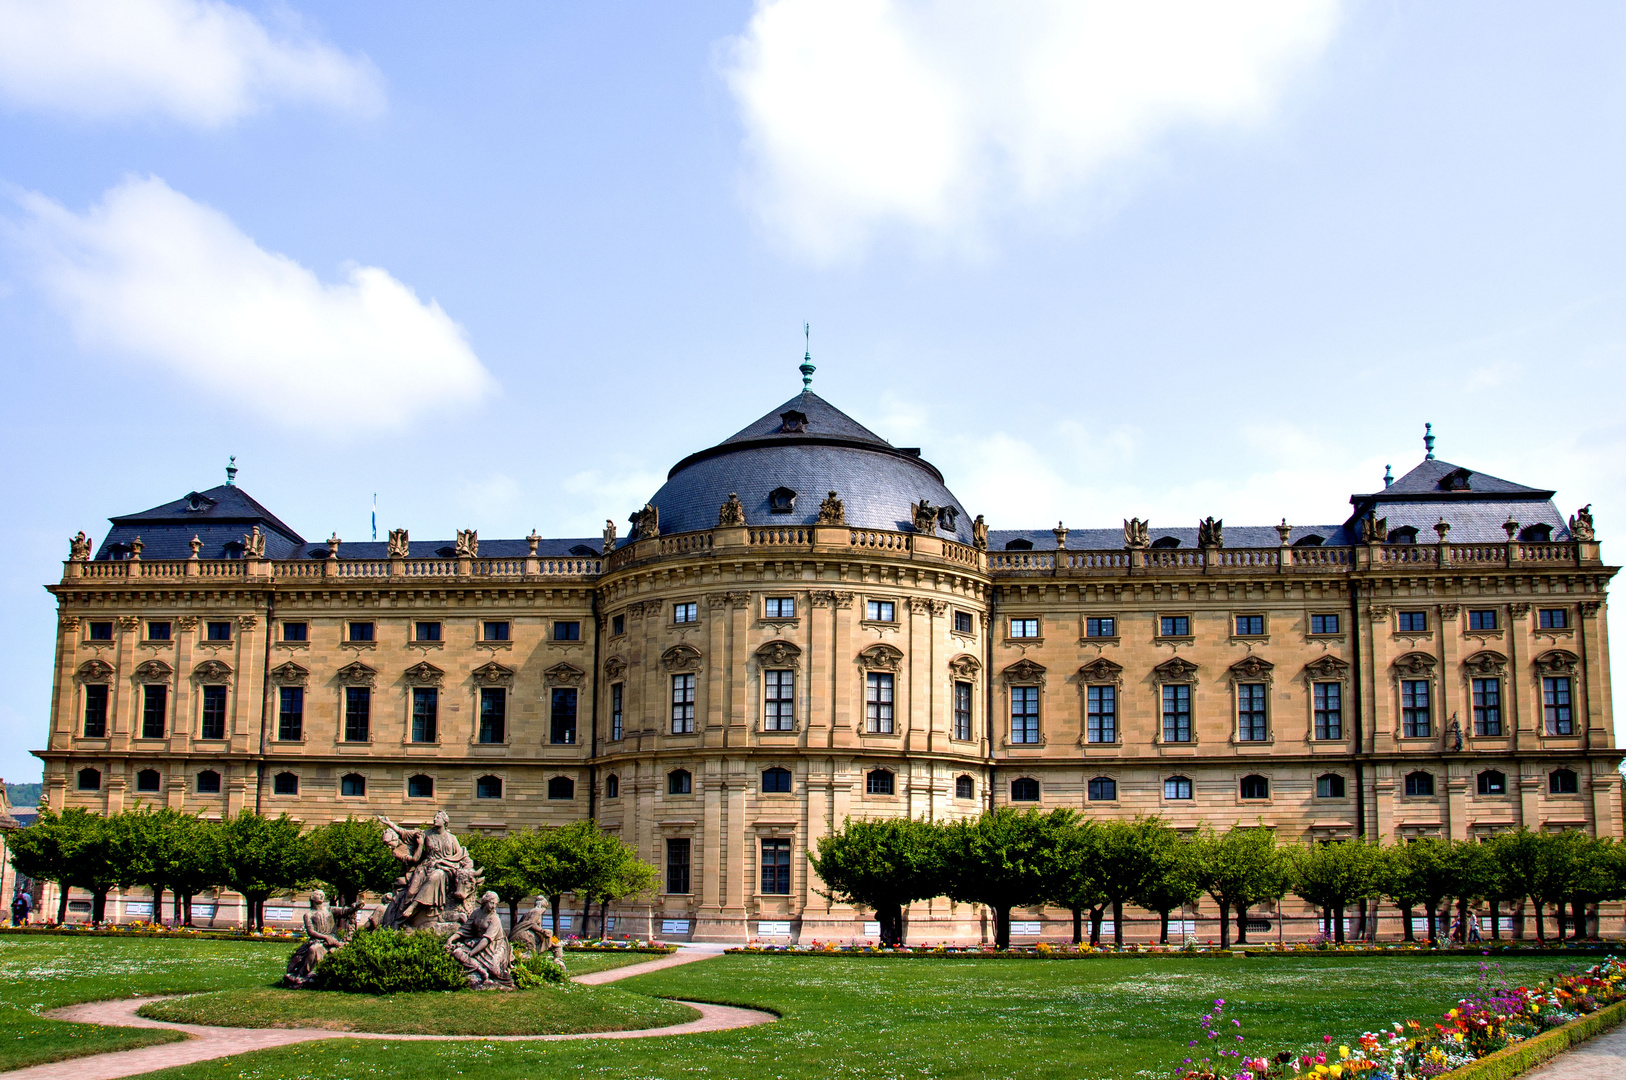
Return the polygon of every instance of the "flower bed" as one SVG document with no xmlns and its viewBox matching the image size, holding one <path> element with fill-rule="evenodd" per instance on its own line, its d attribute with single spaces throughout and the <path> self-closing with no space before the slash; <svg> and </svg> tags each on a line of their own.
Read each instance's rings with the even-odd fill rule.
<svg viewBox="0 0 1626 1080">
<path fill-rule="evenodd" d="M 1365 1033 L 1352 1045 L 1334 1045 L 1332 1035 L 1323 1036 L 1320 1045 L 1308 1050 L 1284 1050 L 1266 1058 L 1245 1050 L 1240 1019 L 1225 1017 L 1225 1000 L 1217 999 L 1212 1010 L 1202 1016 L 1199 1036 L 1188 1043 L 1191 1053 L 1172 1073 L 1179 1080 L 1278 1080 L 1295 1076 L 1310 1080 L 1410 1080 L 1445 1076 L 1457 1080 L 1503 1080 L 1626 1018 L 1626 964 L 1612 957 L 1582 972 L 1559 976 L 1531 987 L 1513 987 L 1492 979 L 1491 965 L 1482 965 L 1481 988 L 1430 1024 L 1410 1019 L 1387 1030 Z"/>
<path fill-rule="evenodd" d="M 1620 946 L 1618 942 L 1588 942 L 1540 947 L 1535 942 L 1431 948 L 1424 944 L 1399 942 L 1390 944 L 1329 946 L 1325 947 L 1301 946 L 1251 945 L 1222 948 L 1213 943 L 1185 946 L 1163 946 L 1134 943 L 1122 947 L 1040 943 L 997 950 L 991 945 L 925 944 L 891 947 L 869 942 L 844 944 L 833 942 L 790 944 L 753 941 L 725 950 L 730 953 L 844 956 L 940 957 L 967 956 L 1018 959 L 1050 958 L 1071 959 L 1110 957 L 1244 957 L 1257 958 L 1335 955 L 1361 957 L 1438 956 L 1605 955 Z"/>
<path fill-rule="evenodd" d="M 113 923 L 94 924 L 80 923 L 32 925 L 0 928 L 0 935 L 84 937 L 138 937 L 190 939 L 275 941 L 304 940 L 303 930 L 280 928 L 267 928 L 257 933 L 246 932 L 240 928 L 215 928 L 171 927 L 139 922 L 117 924 Z"/>
</svg>

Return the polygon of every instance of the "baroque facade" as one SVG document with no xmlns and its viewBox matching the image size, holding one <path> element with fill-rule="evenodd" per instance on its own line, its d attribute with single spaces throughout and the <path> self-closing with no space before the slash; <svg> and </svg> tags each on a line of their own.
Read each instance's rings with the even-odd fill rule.
<svg viewBox="0 0 1626 1080">
<path fill-rule="evenodd" d="M 308 542 L 231 482 L 113 522 L 97 551 L 81 533 L 52 592 L 60 602 L 44 801 L 114 811 L 143 802 L 226 816 L 246 807 L 315 822 L 380 812 L 411 824 L 446 806 L 459 830 L 502 832 L 593 816 L 660 869 L 660 895 L 620 912 L 625 930 L 712 940 L 862 938 L 865 916 L 823 898 L 805 853 L 848 816 L 953 818 L 1004 805 L 1073 808 L 1092 816 L 1160 815 L 1182 829 L 1264 820 L 1285 839 L 1475 837 L 1519 826 L 1619 835 L 1622 814 L 1604 609 L 1609 578 L 1586 507 L 1566 521 L 1547 492 L 1476 473 L 1433 457 L 1353 504 L 1339 525 L 1165 528 L 1132 518 L 1117 529 L 994 530 L 962 507 L 918 449 L 894 447 L 807 390 L 725 441 L 681 460 L 622 537 L 482 540 L 473 529 L 427 544 L 396 529 L 386 543 Z M 984 913 L 938 901 L 911 909 L 911 936 L 978 938 Z M 1033 913 L 1016 931 L 1065 933 Z"/>
</svg>

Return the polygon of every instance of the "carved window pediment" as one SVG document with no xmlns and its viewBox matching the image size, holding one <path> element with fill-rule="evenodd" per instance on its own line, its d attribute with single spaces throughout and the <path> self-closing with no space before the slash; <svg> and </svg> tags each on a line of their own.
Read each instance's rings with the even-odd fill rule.
<svg viewBox="0 0 1626 1080">
<path fill-rule="evenodd" d="M 1325 655 L 1310 663 L 1305 665 L 1304 670 L 1310 678 L 1317 680 L 1343 680 L 1348 678 L 1350 666 L 1347 662 L 1329 654 Z"/>
<path fill-rule="evenodd" d="M 672 647 L 662 654 L 661 663 L 666 670 L 673 673 L 698 672 L 702 666 L 702 657 L 699 651 L 691 646 L 681 644 Z"/>
<path fill-rule="evenodd" d="M 80 683 L 107 683 L 111 680 L 113 673 L 113 668 L 103 660 L 93 659 L 84 663 L 77 669 L 76 677 Z"/>
<path fill-rule="evenodd" d="M 1169 683 L 1194 682 L 1198 667 L 1197 665 L 1180 657 L 1175 657 L 1155 667 L 1153 671 L 1159 682 Z"/>
<path fill-rule="evenodd" d="M 1547 675 L 1573 675 L 1576 671 L 1580 659 L 1575 654 L 1565 650 L 1551 650 L 1536 658 L 1534 664 L 1539 673 Z"/>
<path fill-rule="evenodd" d="M 1002 670 L 1001 676 L 1008 685 L 1017 684 L 1044 684 L 1046 675 L 1046 668 L 1030 659 L 1024 658 Z"/>
<path fill-rule="evenodd" d="M 611 657 L 604 663 L 604 670 L 607 678 L 613 681 L 618 680 L 624 675 L 627 669 L 627 664 L 621 657 Z"/>
<path fill-rule="evenodd" d="M 1233 679 L 1255 682 L 1263 681 L 1267 682 L 1271 680 L 1274 664 L 1258 656 L 1250 655 L 1231 665 L 1230 671 Z"/>
<path fill-rule="evenodd" d="M 1104 657 L 1099 657 L 1093 661 L 1082 666 L 1078 670 L 1078 674 L 1082 682 L 1091 683 L 1120 683 L 1123 669 L 1122 665 L 1116 663 Z"/>
<path fill-rule="evenodd" d="M 764 667 L 779 668 L 792 668 L 799 665 L 799 659 L 802 651 L 800 647 L 788 641 L 776 640 L 764 644 L 756 650 L 759 661 Z"/>
<path fill-rule="evenodd" d="M 1410 652 L 1396 659 L 1391 666 L 1398 676 L 1413 678 L 1423 678 L 1432 676 L 1436 665 L 1436 657 L 1422 652 Z"/>
<path fill-rule="evenodd" d="M 1464 666 L 1471 676 L 1486 677 L 1499 676 L 1504 674 L 1508 660 L 1505 656 L 1493 650 L 1483 650 L 1472 655 L 1464 661 Z"/>
<path fill-rule="evenodd" d="M 344 685 L 373 686 L 376 680 L 377 673 L 375 669 L 357 660 L 339 670 L 338 677 L 339 682 Z"/>
<path fill-rule="evenodd" d="M 417 686 L 442 686 L 444 678 L 444 671 L 438 667 L 426 661 L 422 661 L 408 668 L 404 673 L 404 678 L 408 685 Z"/>
<path fill-rule="evenodd" d="M 231 681 L 232 669 L 222 661 L 210 659 L 199 664 L 193 670 L 193 680 L 200 684 L 217 684 Z"/>
<path fill-rule="evenodd" d="M 862 650 L 858 655 L 859 665 L 868 670 L 887 671 L 897 672 L 901 669 L 903 653 L 895 647 L 884 643 L 879 643 Z"/>
<path fill-rule="evenodd" d="M 955 678 L 962 680 L 973 680 L 980 674 L 982 663 L 975 657 L 969 654 L 962 654 L 949 661 L 949 667 Z"/>
<path fill-rule="evenodd" d="M 566 662 L 561 662 L 547 669 L 544 673 L 545 682 L 550 686 L 583 687 L 586 681 L 586 671 Z"/>
<path fill-rule="evenodd" d="M 141 664 L 135 670 L 135 677 L 138 682 L 148 683 L 168 682 L 172 676 L 173 670 L 168 663 L 157 659 L 152 659 Z"/>
<path fill-rule="evenodd" d="M 513 669 L 496 662 L 492 661 L 473 670 L 471 675 L 476 684 L 486 686 L 497 686 L 510 685 L 515 673 Z"/>
<path fill-rule="evenodd" d="M 273 683 L 280 685 L 305 685 L 308 679 L 309 673 L 307 669 L 296 663 L 290 661 L 282 664 L 272 670 L 271 677 Z"/>
</svg>

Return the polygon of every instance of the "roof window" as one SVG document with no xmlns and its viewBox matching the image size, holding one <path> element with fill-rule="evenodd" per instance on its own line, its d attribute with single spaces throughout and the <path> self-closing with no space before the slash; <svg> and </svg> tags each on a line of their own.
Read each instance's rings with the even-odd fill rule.
<svg viewBox="0 0 1626 1080">
<path fill-rule="evenodd" d="M 1150 546 L 1155 549 L 1169 549 L 1178 548 L 1181 543 L 1180 539 L 1172 536 L 1162 536 L 1152 542 Z"/>
<path fill-rule="evenodd" d="M 788 410 L 780 416 L 782 422 L 779 433 L 806 433 L 807 418 L 805 414 L 796 410 Z"/>
<path fill-rule="evenodd" d="M 1528 542 L 1548 542 L 1551 538 L 1551 526 L 1546 524 L 1536 524 L 1525 527 L 1519 534 L 1519 539 Z"/>
<path fill-rule="evenodd" d="M 1473 472 L 1465 468 L 1458 468 L 1440 478 L 1439 484 L 1440 490 L 1451 491 L 1465 491 L 1470 490 L 1470 478 Z"/>
<path fill-rule="evenodd" d="M 1417 542 L 1418 531 L 1416 527 L 1408 526 L 1402 526 L 1390 531 L 1387 536 L 1387 542 L 1393 544 L 1413 544 Z"/>
<path fill-rule="evenodd" d="M 1005 550 L 1033 550 L 1033 544 L 1030 540 L 1018 538 L 1008 541 L 1005 545 Z"/>
<path fill-rule="evenodd" d="M 769 493 L 768 498 L 770 513 L 792 514 L 797 493 L 793 490 L 786 487 L 779 487 L 774 489 Z"/>
<path fill-rule="evenodd" d="M 1309 534 L 1294 541 L 1293 546 L 1300 547 L 1321 546 L 1325 544 L 1325 537 L 1317 534 Z"/>
</svg>

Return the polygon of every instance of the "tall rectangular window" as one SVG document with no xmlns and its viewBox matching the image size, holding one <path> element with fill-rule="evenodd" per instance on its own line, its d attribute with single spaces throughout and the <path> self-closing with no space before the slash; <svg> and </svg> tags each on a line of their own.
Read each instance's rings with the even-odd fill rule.
<svg viewBox="0 0 1626 1080">
<path fill-rule="evenodd" d="M 1190 685 L 1163 685 L 1162 697 L 1163 742 L 1191 742 L 1191 714 Z"/>
<path fill-rule="evenodd" d="M 765 686 L 765 708 L 764 729 L 772 731 L 794 731 L 794 670 L 770 670 L 764 672 Z"/>
<path fill-rule="evenodd" d="M 281 686 L 279 690 L 278 737 L 279 741 L 298 741 L 302 739 L 303 731 L 303 712 L 304 688 L 297 686 Z"/>
<path fill-rule="evenodd" d="M 85 684 L 84 689 L 84 713 L 83 736 L 89 738 L 106 738 L 107 714 L 109 687 L 104 684 Z"/>
<path fill-rule="evenodd" d="M 791 597 L 769 597 L 764 600 L 764 617 L 771 619 L 786 619 L 795 617 L 796 613 L 795 600 Z"/>
<path fill-rule="evenodd" d="M 478 736 L 481 743 L 495 744 L 504 742 L 506 737 L 506 705 L 507 691 L 501 687 L 486 687 L 480 689 L 480 719 Z"/>
<path fill-rule="evenodd" d="M 690 890 L 690 855 L 691 841 L 687 838 L 671 838 L 666 841 L 666 892 L 670 894 L 688 894 Z"/>
<path fill-rule="evenodd" d="M 680 624 L 689 623 L 694 623 L 698 621 L 698 604 L 694 602 L 674 603 L 673 608 L 673 621 Z"/>
<path fill-rule="evenodd" d="M 1472 682 L 1473 710 L 1473 726 L 1474 734 L 1480 736 L 1502 736 L 1502 722 L 1500 704 L 1500 680 L 1493 678 L 1474 678 Z"/>
<path fill-rule="evenodd" d="M 1547 733 L 1553 735 L 1570 735 L 1574 733 L 1571 697 L 1571 680 L 1567 677 L 1544 677 L 1542 681 L 1543 687 L 1543 705 Z"/>
<path fill-rule="evenodd" d="M 611 622 L 611 636 L 617 636 L 623 635 L 626 631 L 626 616 L 623 614 L 619 614 L 612 617 Z"/>
<path fill-rule="evenodd" d="M 1245 683 L 1237 685 L 1238 714 L 1238 741 L 1266 741 L 1267 737 L 1266 685 L 1257 683 Z"/>
<path fill-rule="evenodd" d="M 1180 615 L 1178 616 L 1161 616 L 1159 622 L 1161 637 L 1191 637 L 1189 616 Z"/>
<path fill-rule="evenodd" d="M 791 841 L 787 839 L 762 839 L 761 844 L 761 893 L 771 895 L 788 895 L 790 891 L 791 863 Z"/>
<path fill-rule="evenodd" d="M 1016 744 L 1035 744 L 1039 742 L 1039 686 L 1013 686 L 1011 690 L 1011 743 Z"/>
<path fill-rule="evenodd" d="M 345 690 L 345 741 L 360 742 L 368 742 L 370 735 L 370 688 L 363 686 L 347 686 Z"/>
<path fill-rule="evenodd" d="M 624 736 L 624 684 L 620 683 L 611 684 L 611 707 L 610 740 L 621 740 Z"/>
<path fill-rule="evenodd" d="M 210 685 L 202 687 L 202 708 L 200 738 L 208 740 L 220 740 L 226 737 L 227 686 L 222 685 Z"/>
<path fill-rule="evenodd" d="M 552 690 L 550 706 L 550 740 L 551 744 L 566 745 L 575 744 L 577 740 L 577 719 L 578 693 L 575 688 L 556 687 Z"/>
<path fill-rule="evenodd" d="M 1498 626 L 1497 613 L 1496 609 L 1471 609 L 1468 613 L 1468 629 L 1474 631 L 1495 631 Z"/>
<path fill-rule="evenodd" d="M 1402 732 L 1404 737 L 1429 737 L 1431 733 L 1430 687 L 1427 680 L 1401 680 Z"/>
<path fill-rule="evenodd" d="M 433 743 L 438 741 L 438 689 L 434 687 L 414 687 L 412 693 L 412 741 L 418 743 Z"/>
<path fill-rule="evenodd" d="M 1094 638 L 1099 637 L 1113 637 L 1117 635 L 1115 617 L 1087 617 L 1086 622 L 1086 637 Z"/>
<path fill-rule="evenodd" d="M 969 681 L 955 681 L 954 686 L 954 739 L 968 741 L 972 739 L 972 704 L 973 686 Z"/>
<path fill-rule="evenodd" d="M 866 677 L 866 731 L 870 733 L 892 733 L 894 729 L 894 677 L 891 673 L 869 672 Z"/>
<path fill-rule="evenodd" d="M 1339 634 L 1340 619 L 1338 614 L 1311 614 L 1310 619 L 1310 634 Z"/>
<path fill-rule="evenodd" d="M 1336 682 L 1315 683 L 1313 687 L 1313 698 L 1315 738 L 1319 740 L 1337 740 L 1342 738 L 1341 684 Z"/>
<path fill-rule="evenodd" d="M 1541 629 L 1559 629 L 1568 627 L 1568 610 L 1563 608 L 1554 609 L 1540 609 L 1538 613 L 1538 624 Z"/>
<path fill-rule="evenodd" d="M 1036 618 L 1011 618 L 1009 622 L 1011 638 L 1038 638 L 1040 634 L 1040 620 Z"/>
<path fill-rule="evenodd" d="M 148 739 L 165 738 L 167 731 L 167 686 L 160 684 L 148 684 L 143 687 L 143 704 L 142 737 Z"/>
<path fill-rule="evenodd" d="M 695 702 L 696 676 L 692 674 L 680 674 L 672 676 L 671 715 L 671 733 L 676 734 L 692 733 L 695 729 Z"/>
<path fill-rule="evenodd" d="M 1116 722 L 1116 687 L 1108 685 L 1093 685 L 1087 687 L 1087 741 L 1091 743 L 1113 743 L 1117 741 Z"/>
<path fill-rule="evenodd" d="M 1235 633 L 1239 636 L 1259 636 L 1264 634 L 1264 617 L 1260 615 L 1240 615 L 1235 617 Z"/>
</svg>

